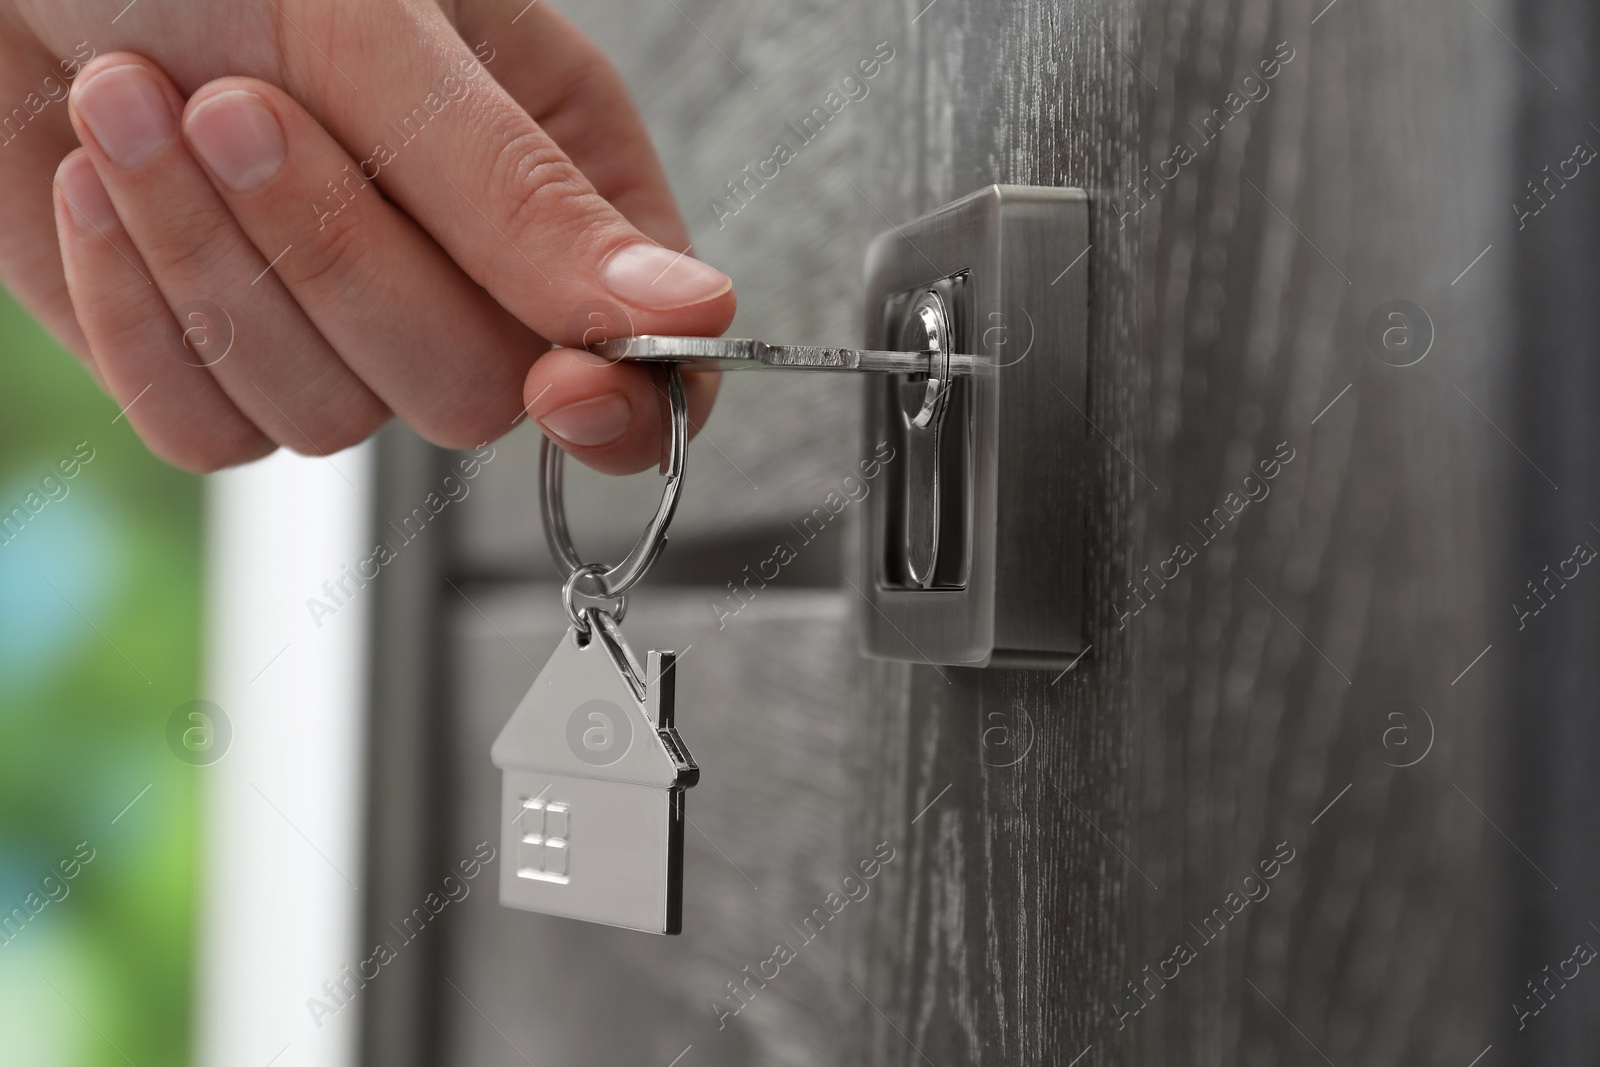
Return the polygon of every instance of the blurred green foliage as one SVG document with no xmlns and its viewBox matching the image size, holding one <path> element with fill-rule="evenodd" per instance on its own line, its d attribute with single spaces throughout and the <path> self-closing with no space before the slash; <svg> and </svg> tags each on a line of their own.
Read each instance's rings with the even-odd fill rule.
<svg viewBox="0 0 1600 1067">
<path fill-rule="evenodd" d="M 198 769 L 179 761 L 166 746 L 166 721 L 176 707 L 198 696 L 200 601 L 200 481 L 154 460 L 83 368 L 6 296 L 0 293 L 0 516 L 32 498 L 49 501 L 17 532 L 0 535 L 0 919 L 12 918 L 0 932 L 0 1061 L 33 1067 L 188 1063 L 195 920 Z M 58 865 L 85 841 L 94 858 L 66 882 Z M 75 453 L 94 455 L 72 478 L 41 483 Z"/>
</svg>

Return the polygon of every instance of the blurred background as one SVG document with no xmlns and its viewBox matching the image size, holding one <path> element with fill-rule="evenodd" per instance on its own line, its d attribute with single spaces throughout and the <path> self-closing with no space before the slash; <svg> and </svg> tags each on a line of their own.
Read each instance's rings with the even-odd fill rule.
<svg viewBox="0 0 1600 1067">
<path fill-rule="evenodd" d="M 204 768 L 182 762 L 166 745 L 167 719 L 197 695 L 200 671 L 201 481 L 154 460 L 88 374 L 4 294 L 0 296 L 0 509 L 48 501 L 23 527 L 0 534 L 0 781 L 0 1025 L 7 1063 L 38 1065 L 176 1064 L 189 1062 L 197 873 L 197 785 Z M 93 455 L 69 480 L 57 463 Z"/>
</svg>

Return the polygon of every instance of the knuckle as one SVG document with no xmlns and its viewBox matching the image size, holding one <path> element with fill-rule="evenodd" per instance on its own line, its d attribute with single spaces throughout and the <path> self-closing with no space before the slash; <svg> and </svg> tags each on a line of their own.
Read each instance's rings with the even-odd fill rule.
<svg viewBox="0 0 1600 1067">
<path fill-rule="evenodd" d="M 366 245 L 362 238 L 361 211 L 345 211 L 316 231 L 308 243 L 304 255 L 286 257 L 278 268 L 284 283 L 298 295 L 315 302 L 343 302 L 360 298 L 375 277 L 374 257 L 365 255 Z"/>
<path fill-rule="evenodd" d="M 222 261 L 230 244 L 238 239 L 227 220 L 216 218 L 205 212 L 195 212 L 175 224 L 153 228 L 150 233 L 141 235 L 140 247 L 152 269 L 185 284 L 190 284 L 215 277 L 217 264 Z"/>
<path fill-rule="evenodd" d="M 490 348 L 465 347 L 461 352 L 463 365 L 478 367 L 479 371 L 453 382 L 445 382 L 423 402 L 400 412 L 415 432 L 431 443 L 446 449 L 471 449 L 501 437 L 526 418 L 522 388 L 533 359 L 506 360 L 502 351 Z"/>
<path fill-rule="evenodd" d="M 164 462 L 194 474 L 208 474 L 257 460 L 275 451 L 277 446 L 244 420 L 234 419 L 216 427 L 205 436 L 154 433 L 148 432 L 142 434 L 150 451 Z"/>
<path fill-rule="evenodd" d="M 513 137 L 501 153 L 494 172 L 506 207 L 507 236 L 517 247 L 548 245 L 550 231 L 564 231 L 566 236 L 600 224 L 605 219 L 608 208 L 578 168 L 542 132 L 530 131 Z"/>
<path fill-rule="evenodd" d="M 179 371 L 203 376 L 207 373 L 190 361 L 196 357 L 186 354 L 183 327 L 177 315 L 164 305 L 152 307 L 148 292 L 132 292 L 125 289 L 101 292 L 91 299 L 80 300 L 77 305 L 78 317 L 88 339 L 94 360 L 102 367 L 121 363 L 162 368 L 164 372 L 176 365 Z"/>
<path fill-rule="evenodd" d="M 111 290 L 102 291 L 87 299 L 81 298 L 74 302 L 80 323 L 91 340 L 91 349 L 97 361 L 104 362 L 146 349 L 170 346 L 171 340 L 179 334 L 176 319 L 165 310 L 159 315 L 152 315 L 144 299 L 148 294 Z"/>
<path fill-rule="evenodd" d="M 291 429 L 281 443 L 291 451 L 303 456 L 318 457 L 333 455 L 363 442 L 380 428 L 388 420 L 388 411 L 373 405 L 353 404 L 336 418 L 324 419 L 312 419 L 301 422 L 299 430 Z"/>
<path fill-rule="evenodd" d="M 626 96 L 624 82 L 608 56 L 596 48 L 587 58 L 568 73 L 564 82 L 551 97 L 546 100 L 538 116 L 540 123 L 563 113 L 581 113 L 589 110 L 592 105 L 615 102 L 619 95 Z"/>
<path fill-rule="evenodd" d="M 596 52 L 592 59 L 575 72 L 557 95 L 548 102 L 543 114 L 552 122 L 561 121 L 561 144 L 573 142 L 591 146 L 616 135 L 615 125 L 580 120 L 580 116 L 603 115 L 622 118 L 626 124 L 636 112 L 633 99 L 622 76 L 610 59 L 602 53 Z"/>
<path fill-rule="evenodd" d="M 498 418 L 499 408 L 492 418 L 481 408 L 458 405 L 451 409 L 441 411 L 413 421 L 413 427 L 417 433 L 432 444 L 445 449 L 462 450 L 471 449 L 496 438 L 511 428 L 512 417 Z"/>
</svg>

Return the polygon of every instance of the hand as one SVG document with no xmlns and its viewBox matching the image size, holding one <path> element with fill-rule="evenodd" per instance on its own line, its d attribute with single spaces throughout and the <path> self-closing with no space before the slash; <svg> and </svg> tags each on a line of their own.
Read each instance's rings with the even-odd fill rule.
<svg viewBox="0 0 1600 1067">
<path fill-rule="evenodd" d="M 526 411 L 579 460 L 614 474 L 646 468 L 661 456 L 666 406 L 661 378 L 641 367 L 604 365 L 584 352 L 550 348 L 630 333 L 717 334 L 729 324 L 736 303 L 727 277 L 685 254 L 689 238 L 645 131 L 620 78 L 594 44 L 538 0 L 173 0 L 0 0 L 0 279 L 87 365 L 156 454 L 190 470 L 210 470 L 260 457 L 278 446 L 321 455 L 362 441 L 394 413 L 437 444 L 466 448 L 503 435 Z M 686 374 L 693 426 L 705 419 L 716 391 L 716 375 Z M 42 209 L 53 184 L 54 217 Z"/>
</svg>

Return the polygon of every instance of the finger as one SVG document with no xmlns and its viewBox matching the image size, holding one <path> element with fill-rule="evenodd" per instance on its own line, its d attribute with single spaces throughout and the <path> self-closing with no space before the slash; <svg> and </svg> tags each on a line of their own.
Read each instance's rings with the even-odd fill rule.
<svg viewBox="0 0 1600 1067">
<path fill-rule="evenodd" d="M 124 409 L 125 416 L 156 455 L 190 471 L 208 471 L 254 459 L 273 451 L 273 444 L 239 411 L 205 369 L 185 363 L 182 335 L 131 239 L 126 233 L 86 151 L 79 149 L 63 160 L 55 178 L 55 217 L 67 283 L 80 323 L 108 391 Z"/>
<path fill-rule="evenodd" d="M 654 465 L 665 455 L 671 411 L 664 377 L 650 367 L 606 363 L 590 352 L 559 348 L 544 355 L 534 366 L 523 389 L 526 409 L 546 433 L 579 461 L 605 473 L 626 475 Z M 683 377 L 691 435 L 698 433 L 714 402 L 720 378 L 718 373 L 684 372 Z"/>
<path fill-rule="evenodd" d="M 471 0 L 458 15 L 462 36 L 468 41 L 495 40 L 506 57 L 540 56 L 538 63 L 494 63 L 492 76 L 568 155 L 600 195 L 649 238 L 676 251 L 689 247 L 690 239 L 649 134 L 626 85 L 606 53 L 547 3 L 525 8 L 520 0 Z"/>
<path fill-rule="evenodd" d="M 714 333 L 726 328 L 735 308 L 729 280 L 718 271 L 649 240 L 605 201 L 555 142 L 485 70 L 434 6 L 408 3 L 378 19 L 376 7 L 361 49 L 326 57 L 293 35 L 285 37 L 292 91 L 353 154 L 370 156 L 384 191 L 422 225 L 464 270 L 506 307 L 543 336 L 568 344 L 580 340 L 570 312 L 586 302 L 612 300 L 637 331 L 652 333 Z M 539 61 L 582 43 L 570 27 L 540 44 Z M 403 64 L 392 61 L 398 51 L 418 58 Z M 343 75 L 329 71 L 336 61 Z"/>
<path fill-rule="evenodd" d="M 274 440 L 303 453 L 326 454 L 351 446 L 369 436 L 388 416 L 383 404 L 338 357 L 300 310 L 271 269 L 271 261 L 251 245 L 178 135 L 182 100 L 163 73 L 147 61 L 123 52 L 93 61 L 74 86 L 70 100 L 74 125 L 127 230 L 167 303 L 182 319 L 195 301 L 217 306 L 233 325 L 232 349 L 207 367 L 241 411 Z"/>
<path fill-rule="evenodd" d="M 522 415 L 521 388 L 528 369 L 548 345 L 471 281 L 423 230 L 369 186 L 358 165 L 299 105 L 278 88 L 251 79 L 231 78 L 209 84 L 193 95 L 184 114 L 184 135 L 240 226 L 264 257 L 292 246 L 274 270 L 295 301 L 343 360 L 397 414 L 431 441 L 448 447 L 469 448 L 504 435 Z M 322 204 L 320 218 L 307 207 Z"/>
</svg>

